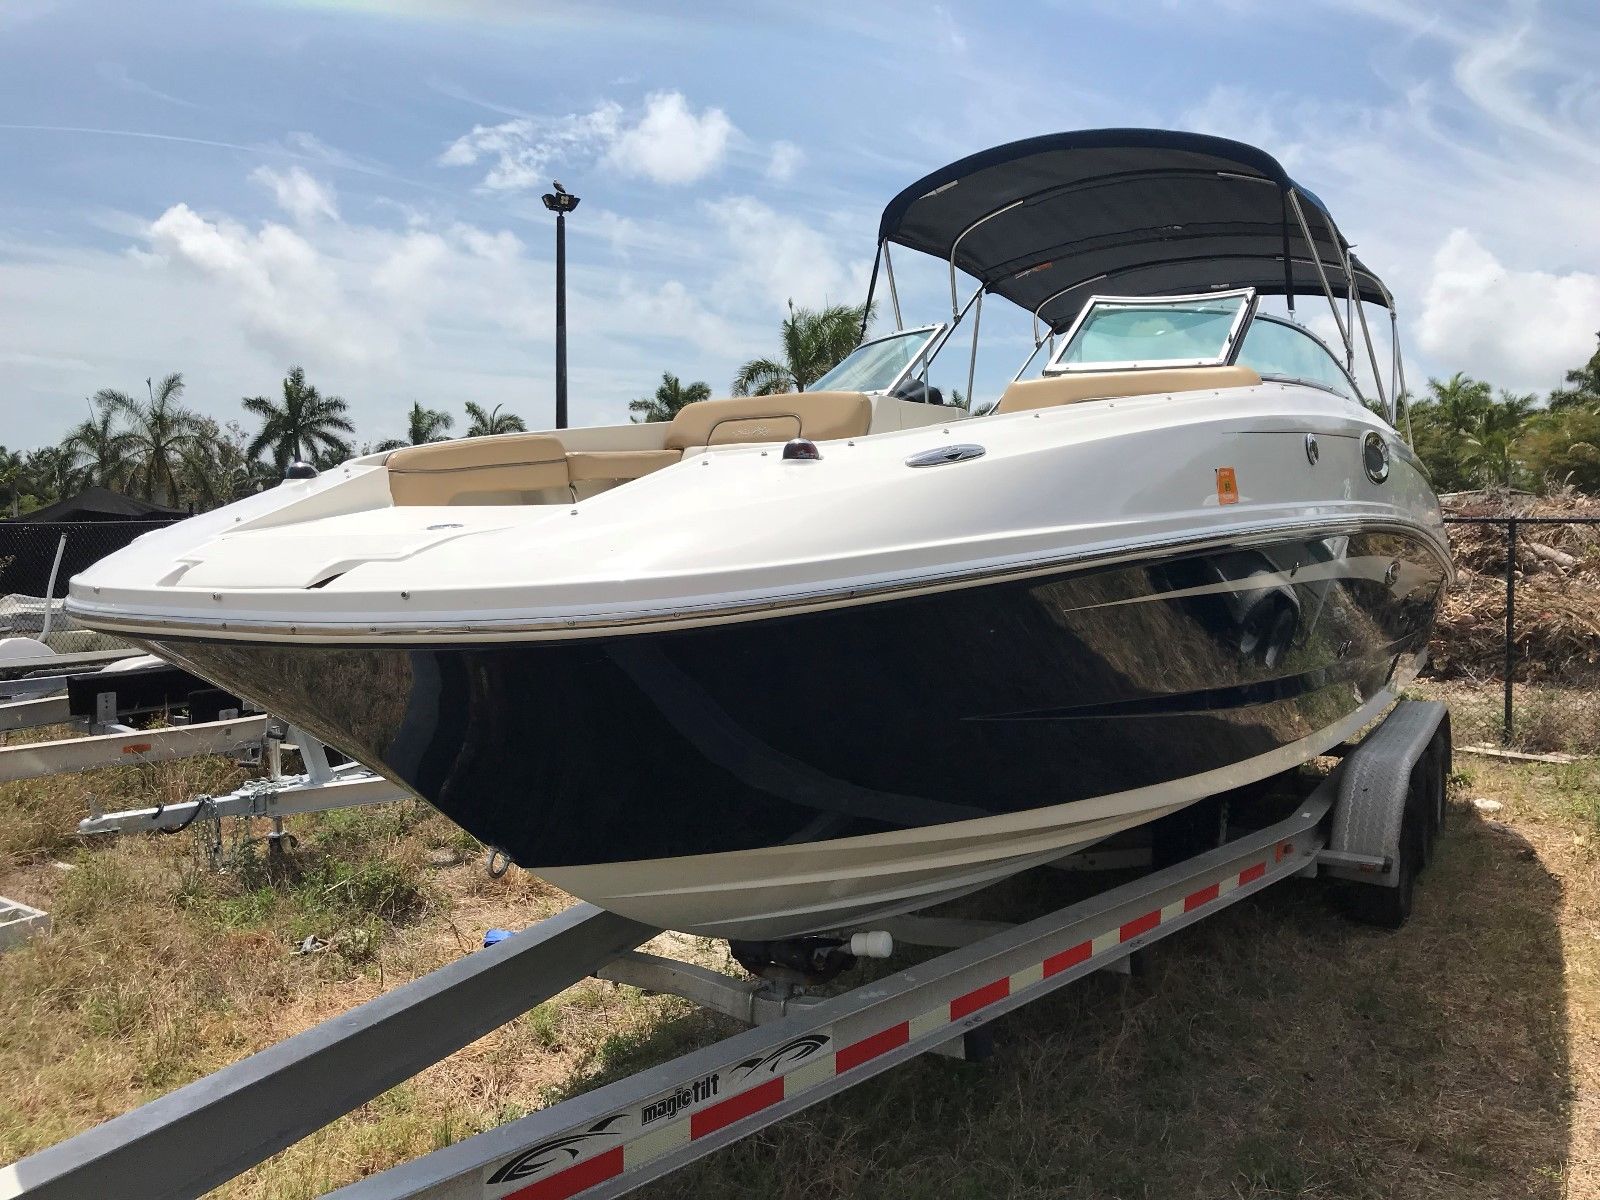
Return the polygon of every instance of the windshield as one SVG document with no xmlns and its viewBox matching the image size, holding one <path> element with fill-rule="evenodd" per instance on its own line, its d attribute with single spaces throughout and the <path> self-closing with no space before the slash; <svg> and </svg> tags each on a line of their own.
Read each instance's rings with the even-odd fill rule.
<svg viewBox="0 0 1600 1200">
<path fill-rule="evenodd" d="M 811 390 L 832 390 L 866 392 L 887 390 L 920 355 L 942 326 L 934 326 L 890 335 L 863 344 L 811 385 Z"/>
<path fill-rule="evenodd" d="M 1201 297 L 1172 297 L 1147 300 L 1093 298 L 1066 342 L 1046 369 L 1048 373 L 1091 367 L 1103 368 L 1223 363 L 1250 296 L 1246 291 Z"/>
</svg>

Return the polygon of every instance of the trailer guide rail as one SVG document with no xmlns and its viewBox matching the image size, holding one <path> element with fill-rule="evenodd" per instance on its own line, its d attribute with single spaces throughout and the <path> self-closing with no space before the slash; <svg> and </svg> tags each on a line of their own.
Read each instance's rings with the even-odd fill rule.
<svg viewBox="0 0 1600 1200">
<path fill-rule="evenodd" d="M 830 999 L 763 995 L 763 985 L 627 952 L 653 931 L 582 905 L 188 1087 L 0 1171 L 0 1197 L 190 1197 L 250 1166 L 587 973 L 644 983 L 759 1022 L 729 1038 L 337 1190 L 338 1200 L 560 1200 L 619 1195 L 923 1052 L 951 1048 L 982 1025 L 1088 973 L 1118 966 L 1136 951 L 1284 879 L 1327 871 L 1351 882 L 1357 914 L 1393 926 L 1409 913 L 1411 885 L 1438 825 L 1449 762 L 1449 719 L 1441 705 L 1402 701 L 1284 820 L 1021 925 L 930 919 L 928 943 L 967 943 Z M 497 984 L 495 954 L 522 964 L 517 981 Z M 917 940 L 918 919 L 886 922 L 902 941 Z M 425 1042 L 408 1012 L 414 1004 L 428 1007 Z M 449 995 L 456 976 L 476 981 L 458 997 Z M 543 947 L 550 962 L 543 972 L 533 961 Z"/>
</svg>

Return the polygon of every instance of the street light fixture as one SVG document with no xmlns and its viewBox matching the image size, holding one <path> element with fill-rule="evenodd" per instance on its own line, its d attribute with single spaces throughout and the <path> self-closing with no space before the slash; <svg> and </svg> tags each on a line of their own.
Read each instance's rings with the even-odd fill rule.
<svg viewBox="0 0 1600 1200">
<path fill-rule="evenodd" d="M 565 250 L 565 217 L 579 205 L 580 198 L 566 191 L 559 181 L 553 181 L 554 192 L 541 196 L 545 207 L 556 214 L 556 401 L 555 428 L 566 428 L 568 423 L 567 390 Z"/>
</svg>

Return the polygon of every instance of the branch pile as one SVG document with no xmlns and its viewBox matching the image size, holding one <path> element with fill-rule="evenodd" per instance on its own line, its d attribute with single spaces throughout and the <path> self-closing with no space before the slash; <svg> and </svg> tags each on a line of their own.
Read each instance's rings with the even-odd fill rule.
<svg viewBox="0 0 1600 1200">
<path fill-rule="evenodd" d="M 1573 683 L 1600 680 L 1600 525 L 1532 525 L 1519 527 L 1515 570 L 1517 586 L 1516 623 L 1517 679 Z M 1457 568 L 1457 585 L 1445 595 L 1432 648 L 1433 671 L 1441 677 L 1500 678 L 1504 661 L 1505 574 L 1507 550 L 1505 525 L 1448 525 Z M 1600 501 L 1568 490 L 1545 497 L 1500 493 L 1460 493 L 1442 498 L 1447 516 L 1600 517 Z"/>
</svg>

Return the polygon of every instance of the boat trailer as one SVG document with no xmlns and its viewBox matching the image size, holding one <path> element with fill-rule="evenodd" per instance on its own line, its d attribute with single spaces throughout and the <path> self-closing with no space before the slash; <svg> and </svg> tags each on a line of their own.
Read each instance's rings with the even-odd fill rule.
<svg viewBox="0 0 1600 1200">
<path fill-rule="evenodd" d="M 283 835 L 281 820 L 289 815 L 384 803 L 408 797 L 406 790 L 353 763 L 331 760 L 328 748 L 305 732 L 283 723 L 177 667 L 164 664 L 123 670 L 99 670 L 40 675 L 0 683 L 0 691 L 16 692 L 14 698 L 0 702 L 0 735 L 49 726 L 68 726 L 88 735 L 0 746 L 0 784 L 92 769 L 218 755 L 267 764 L 267 774 L 225 794 L 196 796 L 175 804 L 106 813 L 95 809 L 77 826 L 81 835 L 121 832 L 176 832 L 203 818 L 213 825 L 213 845 L 221 845 L 217 826 L 224 817 L 263 817 L 274 821 L 273 846 Z M 285 774 L 282 755 L 286 749 L 299 751 L 304 771 Z M 158 714 L 172 721 L 169 725 L 141 729 L 130 723 Z"/>
<path fill-rule="evenodd" d="M 901 942 L 954 948 L 840 995 L 820 999 L 634 950 L 659 931 L 589 905 L 577 906 L 184 1088 L 0 1170 L 0 1200 L 114 1195 L 132 1200 L 198 1196 L 283 1149 L 583 978 L 592 975 L 680 996 L 739 1018 L 752 1026 L 721 1041 L 336 1190 L 338 1200 L 550 1200 L 617 1196 L 926 1051 L 975 1058 L 985 1024 L 1091 972 L 1128 968 L 1130 955 L 1290 877 L 1330 876 L 1342 882 L 1352 916 L 1392 928 L 1408 919 L 1413 885 L 1442 823 L 1451 752 L 1449 716 L 1440 704 L 1404 700 L 1280 821 L 1230 838 L 1225 844 L 1020 925 L 913 916 L 875 925 Z"/>
</svg>

